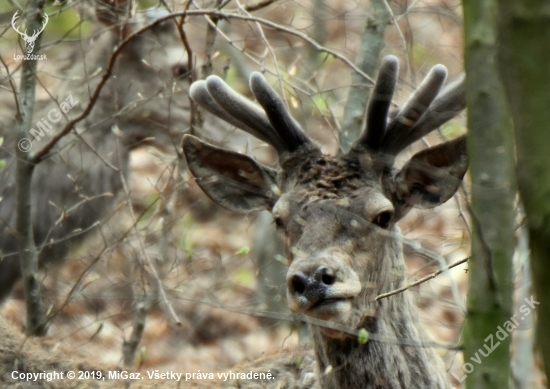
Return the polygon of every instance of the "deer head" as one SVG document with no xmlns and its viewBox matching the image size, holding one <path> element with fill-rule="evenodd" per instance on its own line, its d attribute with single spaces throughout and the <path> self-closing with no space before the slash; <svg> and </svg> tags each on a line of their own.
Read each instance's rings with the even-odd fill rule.
<svg viewBox="0 0 550 389">
<path fill-rule="evenodd" d="M 435 66 L 405 105 L 388 119 L 388 115 L 398 75 L 398 60 L 389 55 L 383 61 L 366 114 L 363 131 L 347 154 L 335 157 L 324 155 L 287 111 L 282 100 L 259 72 L 250 76 L 250 87 L 261 108 L 231 90 L 220 78 L 213 76 L 193 84 L 190 92 L 193 99 L 212 113 L 273 146 L 279 154 L 279 169 L 265 166 L 244 155 L 213 146 L 187 134 L 184 139 L 184 150 L 189 166 L 198 184 L 213 201 L 228 209 L 243 212 L 267 209 L 272 213 L 290 264 L 287 276 L 288 305 L 293 312 L 331 321 L 354 328 L 369 327 L 368 316 L 376 316 L 377 304 L 374 299 L 378 294 L 395 289 L 403 281 L 404 265 L 396 224 L 412 207 L 431 208 L 443 203 L 455 193 L 467 169 L 465 136 L 419 151 L 400 169 L 394 169 L 395 156 L 405 148 L 454 116 L 464 108 L 463 85 L 454 85 L 440 92 L 448 73 L 442 65 Z M 337 339 L 346 335 L 334 330 L 320 329 L 324 336 Z"/>
<path fill-rule="evenodd" d="M 93 74 L 102 74 L 108 66 L 113 51 L 126 39 L 132 38 L 116 58 L 111 77 L 103 88 L 102 93 L 88 119 L 86 125 L 94 128 L 94 132 L 100 137 L 108 137 L 114 124 L 120 129 L 119 138 L 124 146 L 130 148 L 152 145 L 165 151 L 171 151 L 181 143 L 181 123 L 189 123 L 190 111 L 188 95 L 188 79 L 194 68 L 189 68 L 188 55 L 173 20 L 154 23 L 170 13 L 162 8 L 136 9 L 135 2 L 120 0 L 99 0 L 95 3 L 95 16 L 92 20 L 99 28 L 95 34 L 84 39 L 85 45 L 78 43 L 70 51 L 72 61 L 67 65 L 65 83 L 58 89 L 74 91 L 81 107 L 85 107 L 90 98 L 90 90 L 94 90 L 101 77 Z M 146 26 L 151 27 L 137 37 L 135 33 Z M 75 110 L 74 114 L 81 113 Z"/>
<path fill-rule="evenodd" d="M 181 123 L 189 123 L 188 74 L 193 71 L 188 65 L 188 57 L 173 20 L 156 23 L 168 13 L 160 8 L 138 10 L 134 2 L 123 0 L 93 1 L 94 9 L 86 2 L 75 2 L 75 6 L 83 17 L 96 16 L 91 20 L 98 28 L 96 32 L 68 42 L 55 73 L 49 91 L 51 98 L 36 102 L 32 123 L 35 131 L 41 123 L 49 123 L 50 131 L 44 131 L 42 136 L 48 137 L 58 132 L 72 119 L 83 113 L 108 68 L 114 52 L 126 38 L 132 37 L 114 60 L 110 76 L 86 119 L 76 124 L 71 132 L 61 139 L 54 152 L 35 167 L 32 186 L 32 211 L 35 243 L 39 247 L 41 263 L 47 265 L 63 260 L 71 245 L 88 235 L 71 233 L 77 229 L 85 232 L 102 228 L 102 222 L 111 217 L 123 188 L 122 177 L 128 174 L 131 149 L 151 145 L 170 153 L 181 145 Z M 0 158 L 8 161 L 0 173 L 0 304 L 20 277 L 20 265 L 12 226 L 16 225 L 16 162 L 11 151 L 15 144 L 15 133 L 7 126 L 0 133 L 5 140 L 0 150 Z M 150 27 L 138 35 L 134 34 L 146 26 Z M 45 139 L 34 150 L 47 143 Z"/>
<path fill-rule="evenodd" d="M 14 30 L 21 35 L 26 45 L 26 50 L 29 55 L 33 52 L 35 42 L 38 36 L 45 28 L 48 22 L 49 18 L 46 13 L 43 14 L 44 16 L 42 28 L 39 30 L 34 30 L 34 33 L 30 36 L 26 35 L 27 29 L 25 32 L 21 32 L 16 25 L 16 21 L 18 17 L 18 10 L 12 17 L 11 23 Z"/>
</svg>

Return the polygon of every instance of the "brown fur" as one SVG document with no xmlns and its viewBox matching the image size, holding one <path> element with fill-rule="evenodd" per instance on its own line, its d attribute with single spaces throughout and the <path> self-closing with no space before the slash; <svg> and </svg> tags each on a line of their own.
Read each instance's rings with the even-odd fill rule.
<svg viewBox="0 0 550 389">
<path fill-rule="evenodd" d="M 379 302 L 375 300 L 376 296 L 400 287 L 404 281 L 405 267 L 397 226 L 384 231 L 372 224 L 377 214 L 393 204 L 389 201 L 392 189 L 390 182 L 381 176 L 376 180 L 372 180 L 372 171 L 361 177 L 358 172 L 359 161 L 347 161 L 348 169 L 344 168 L 342 160 L 323 164 L 323 170 L 327 172 L 304 184 L 299 179 L 294 187 L 289 187 L 274 208 L 274 216 L 282 219 L 281 234 L 286 243 L 287 255 L 292 261 L 288 273 L 289 285 L 292 274 L 298 271 L 306 272 L 323 264 L 330 266 L 339 274 L 335 285 L 341 281 L 343 290 L 355 272 L 362 286 L 360 293 L 353 298 L 349 313 L 336 313 L 320 314 L 316 317 L 333 321 L 351 328 L 364 328 L 370 333 L 387 341 L 372 340 L 361 346 L 356 338 L 312 325 L 315 349 L 322 388 L 376 388 L 380 387 L 397 388 L 440 388 L 451 387 L 441 362 L 430 347 L 421 346 L 427 342 L 427 337 L 419 325 L 415 307 L 407 294 L 400 294 Z M 336 188 L 326 188 L 332 193 L 331 197 L 316 194 L 320 183 L 333 182 L 334 172 L 338 172 L 337 177 L 353 177 Z M 301 175 L 301 168 L 297 172 L 289 175 Z"/>
</svg>

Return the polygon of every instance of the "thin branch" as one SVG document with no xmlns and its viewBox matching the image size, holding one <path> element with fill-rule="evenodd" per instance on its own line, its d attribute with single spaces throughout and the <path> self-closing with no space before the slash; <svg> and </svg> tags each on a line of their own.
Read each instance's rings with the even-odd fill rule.
<svg viewBox="0 0 550 389">
<path fill-rule="evenodd" d="M 137 238 L 142 250 L 143 256 L 145 259 L 148 266 L 149 266 L 151 275 L 152 275 L 161 298 L 167 307 L 175 323 L 179 326 L 183 325 L 182 324 L 175 312 L 172 306 L 168 300 L 161 281 L 157 271 L 149 256 L 146 251 L 145 244 L 141 235 L 139 232 L 137 224 L 137 219 L 133 207 L 130 201 L 128 201 L 128 207 L 134 226 L 136 233 Z M 123 174 L 120 174 L 122 185 L 127 198 L 130 199 L 130 192 L 127 185 L 126 180 Z"/>
<path fill-rule="evenodd" d="M 408 75 L 412 74 L 409 57 L 409 51 L 407 47 L 407 43 L 406 39 L 390 6 L 387 1 L 388 0 L 384 0 L 383 2 L 388 13 L 391 17 L 391 19 L 396 28 L 397 31 L 401 39 L 403 47 L 403 49 L 405 53 L 405 61 Z"/>
<path fill-rule="evenodd" d="M 217 28 L 220 18 L 210 18 L 206 17 L 207 21 L 208 21 L 206 33 L 206 41 L 205 45 L 206 63 L 202 67 L 201 79 L 205 79 L 212 74 L 213 68 L 213 62 L 212 64 L 214 53 L 214 46 L 217 34 Z M 217 10 L 221 7 L 221 0 L 216 0 L 214 5 Z"/>
<path fill-rule="evenodd" d="M 6 77 L 9 83 L 11 88 L 11 92 L 13 93 L 14 99 L 16 106 L 16 117 L 19 117 L 21 114 L 21 110 L 19 105 L 19 101 L 17 95 L 17 90 L 14 83 L 13 82 L 13 78 L 10 73 L 8 65 L 5 62 L 2 56 L 0 56 L 0 61 L 3 65 L 6 70 L 7 77 L 6 75 Z"/>
<path fill-rule="evenodd" d="M 281 89 L 281 96 L 286 106 L 288 107 L 288 102 L 286 98 L 286 94 L 284 88 L 284 84 L 281 75 L 276 54 L 275 53 L 264 33 L 262 26 L 258 22 L 254 22 L 259 32 L 260 36 L 262 40 L 265 44 L 272 57 L 276 75 Z M 239 0 L 235 0 L 239 8 L 249 16 L 248 11 L 240 4 Z"/>
<path fill-rule="evenodd" d="M 142 283 L 143 293 L 135 299 L 135 304 L 136 308 L 132 325 L 132 332 L 129 339 L 123 341 L 123 360 L 125 366 L 133 367 L 137 349 L 141 341 L 146 324 L 147 317 L 152 308 L 156 305 L 158 298 L 158 288 L 154 287 L 152 293 L 147 293 L 144 284 L 144 280 Z M 142 271 L 146 272 L 143 268 Z"/>
<path fill-rule="evenodd" d="M 76 280 L 62 303 L 50 311 L 45 321 L 47 323 L 53 321 L 58 314 L 70 303 L 72 297 L 76 292 L 77 288 L 80 286 L 86 275 L 90 272 L 93 267 L 103 256 L 108 251 L 130 236 L 131 231 L 135 229 L 137 224 L 141 221 L 141 217 L 146 214 L 155 205 L 157 200 L 155 200 L 147 207 L 139 218 L 123 233 L 120 236 L 116 241 L 111 244 L 104 243 L 106 244 L 102 249 L 88 265 L 84 269 Z M 92 227 L 99 225 L 96 222 Z"/>
<path fill-rule="evenodd" d="M 193 63 L 194 55 L 188 40 L 187 35 L 183 27 L 185 21 L 185 17 L 181 16 L 177 22 L 174 18 L 174 24 L 175 24 L 182 43 L 185 48 L 187 55 L 187 66 L 189 85 L 191 85 L 195 80 L 195 72 L 191 69 L 193 69 Z M 195 134 L 194 128 L 196 123 L 197 117 L 197 106 L 189 94 L 188 98 L 190 106 L 190 116 L 189 121 L 190 125 L 189 130 L 189 134 Z M 172 12 L 169 6 L 165 0 L 161 0 L 161 2 L 168 11 Z M 188 0 L 184 8 L 184 12 L 188 10 L 191 4 L 192 0 Z M 179 155 L 180 151 L 175 150 Z M 184 147 L 181 144 L 180 147 Z"/>
<path fill-rule="evenodd" d="M 421 284 L 432 279 L 446 271 L 451 269 L 455 267 L 468 261 L 470 257 L 468 257 L 454 263 L 427 276 L 420 279 L 413 283 L 403 287 L 380 295 L 376 297 L 376 301 L 393 295 L 398 294 L 409 289 L 410 288 Z"/>
<path fill-rule="evenodd" d="M 194 302 L 231 312 L 249 315 L 255 317 L 263 317 L 285 321 L 299 323 L 303 322 L 320 327 L 339 331 L 346 334 L 357 337 L 361 336 L 361 329 L 356 329 L 334 322 L 311 317 L 301 314 L 294 314 L 266 311 L 260 311 L 256 309 L 248 309 L 215 302 L 204 299 L 199 301 L 181 296 L 180 290 L 171 291 L 173 297 L 181 300 Z M 387 344 L 402 345 L 423 348 L 439 348 L 451 350 L 462 350 L 461 346 L 436 343 L 437 342 L 420 342 L 416 340 L 383 336 L 376 334 L 368 333 L 368 341 L 375 341 Z"/>
<path fill-rule="evenodd" d="M 247 12 L 253 12 L 264 8 L 278 1 L 276 0 L 264 0 L 255 5 L 248 5 L 244 6 L 244 10 Z"/>
<path fill-rule="evenodd" d="M 348 59 L 344 56 L 319 44 L 304 33 L 282 26 L 268 20 L 256 17 L 221 12 L 210 9 L 204 10 L 189 10 L 181 12 L 177 12 L 158 19 L 152 23 L 138 30 L 124 39 L 114 51 L 110 57 L 106 70 L 94 92 L 88 104 L 81 114 L 67 123 L 64 128 L 47 143 L 42 149 L 32 156 L 31 162 L 35 164 L 40 162 L 52 147 L 56 145 L 58 141 L 74 128 L 74 126 L 88 116 L 98 99 L 102 89 L 112 74 L 116 60 L 126 45 L 128 45 L 133 39 L 163 22 L 177 17 L 194 16 L 207 16 L 256 22 L 272 28 L 298 37 L 312 45 L 320 51 L 330 54 L 339 59 L 360 75 L 371 84 L 374 84 L 373 79 L 363 72 Z"/>
</svg>

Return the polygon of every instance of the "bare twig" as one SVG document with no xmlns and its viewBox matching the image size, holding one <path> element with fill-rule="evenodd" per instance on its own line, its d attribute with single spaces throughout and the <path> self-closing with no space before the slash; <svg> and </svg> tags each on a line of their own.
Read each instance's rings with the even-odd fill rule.
<svg viewBox="0 0 550 389">
<path fill-rule="evenodd" d="M 157 301 L 158 290 L 155 289 L 154 293 L 147 294 L 144 287 L 143 294 L 142 293 L 139 298 L 136 298 L 136 308 L 134 318 L 132 325 L 132 332 L 129 339 L 123 341 L 123 355 L 124 365 L 131 367 L 133 366 L 137 349 L 141 341 L 145 326 L 147 316 L 156 303 Z"/>
<path fill-rule="evenodd" d="M 216 34 L 218 22 L 219 22 L 220 18 L 206 18 L 210 21 L 207 25 L 206 38 L 205 50 L 206 56 L 206 63 L 202 67 L 202 71 L 201 78 L 205 79 L 212 74 L 213 68 L 213 64 L 214 46 L 217 34 Z M 216 0 L 214 6 L 218 10 L 222 4 L 221 0 Z"/>
<path fill-rule="evenodd" d="M 181 16 L 177 21 L 174 19 L 175 24 L 181 41 L 185 48 L 187 55 L 187 66 L 189 85 L 191 85 L 195 80 L 195 72 L 193 71 L 194 57 L 193 53 L 183 26 L 185 22 L 185 17 Z M 194 130 L 197 119 L 197 106 L 189 95 L 190 113 L 190 121 L 189 134 L 195 134 Z M 161 0 L 161 2 L 168 11 L 172 12 L 169 6 L 165 0 Z M 188 0 L 184 7 L 184 11 L 187 11 L 193 0 Z M 175 150 L 179 154 L 181 150 Z"/>
<path fill-rule="evenodd" d="M 9 83 L 11 88 L 11 92 L 13 93 L 14 99 L 16 106 L 16 117 L 20 117 L 21 113 L 21 109 L 19 105 L 19 101 L 17 95 L 17 90 L 14 83 L 13 82 L 13 78 L 10 73 L 8 65 L 5 62 L 2 56 L 0 56 L 0 61 L 3 65 L 6 70 L 7 77 L 6 75 L 6 77 Z M 2 82 L 4 81 L 3 79 Z"/>
<path fill-rule="evenodd" d="M 403 287 L 377 296 L 375 300 L 379 300 L 405 291 L 414 286 L 416 286 L 432 279 L 444 272 L 453 268 L 468 261 L 470 257 L 467 257 L 452 264 L 429 275 L 420 279 L 413 283 Z"/>
<path fill-rule="evenodd" d="M 31 162 L 36 164 L 42 160 L 51 148 L 55 146 L 57 142 L 73 129 L 75 125 L 88 116 L 98 99 L 101 91 L 108 80 L 111 77 L 116 60 L 126 45 L 138 36 L 153 28 L 164 21 L 179 17 L 192 16 L 207 16 L 256 22 L 269 27 L 298 37 L 312 45 L 320 51 L 330 54 L 339 59 L 360 75 L 371 84 L 375 84 L 373 80 L 356 66 L 346 57 L 332 50 L 320 45 L 315 41 L 303 33 L 280 25 L 265 19 L 251 16 L 220 12 L 216 10 L 207 9 L 205 10 L 189 10 L 175 13 L 159 18 L 152 23 L 138 30 L 121 41 L 110 57 L 107 68 L 98 85 L 94 91 L 88 104 L 81 114 L 67 123 L 63 129 L 57 134 L 40 150 L 32 156 Z"/>
<path fill-rule="evenodd" d="M 281 96 L 287 107 L 288 107 L 288 102 L 286 98 L 286 94 L 284 88 L 283 82 L 280 71 L 276 54 L 275 53 L 264 33 L 262 26 L 258 22 L 254 22 L 257 28 L 261 38 L 265 44 L 271 55 L 273 59 L 273 64 L 275 68 L 275 72 L 281 89 Z M 239 8 L 248 15 L 248 11 L 242 6 L 238 0 L 235 0 Z"/>
<path fill-rule="evenodd" d="M 361 329 L 356 329 L 334 322 L 311 317 L 300 314 L 293 314 L 277 312 L 264 311 L 260 311 L 256 309 L 247 309 L 204 299 L 200 301 L 183 297 L 179 291 L 171 291 L 174 298 L 178 299 L 202 304 L 227 311 L 248 315 L 255 317 L 263 317 L 285 321 L 298 323 L 303 322 L 324 328 L 336 330 L 349 335 L 357 337 L 361 335 Z M 368 333 L 368 341 L 375 341 L 387 344 L 402 345 L 424 348 L 441 348 L 451 350 L 462 350 L 461 346 L 447 344 L 447 345 L 434 342 L 421 342 L 416 340 L 383 336 L 376 334 Z"/>
<path fill-rule="evenodd" d="M 149 256 L 145 247 L 145 244 L 137 226 L 137 219 L 132 205 L 130 201 L 130 192 L 127 185 L 126 180 L 123 174 L 121 172 L 120 176 L 124 191 L 128 200 L 128 208 L 134 224 L 134 228 L 136 229 L 136 235 L 146 262 L 149 267 L 151 275 L 156 283 L 156 288 L 158 288 L 158 292 L 160 295 L 160 297 L 167 307 L 174 321 L 178 326 L 182 325 L 167 297 L 157 271 Z"/>
<path fill-rule="evenodd" d="M 124 241 L 130 235 L 131 231 L 135 230 L 137 225 L 142 218 L 138 218 L 124 233 L 122 233 L 118 239 L 110 244 L 106 244 L 103 248 L 87 266 L 81 273 L 78 278 L 73 284 L 70 290 L 62 303 L 50 311 L 46 319 L 46 323 L 51 322 L 69 303 L 84 279 L 85 277 L 99 260 L 110 250 L 122 241 Z M 151 205 L 144 210 L 143 214 L 146 214 L 150 208 L 156 205 L 156 200 Z M 99 224 L 97 223 L 89 228 L 91 229 Z M 52 243 L 56 243 L 63 240 L 59 240 Z M 70 235 L 67 239 L 75 235 Z M 83 233 L 87 231 L 82 231 L 79 233 Z"/>
<path fill-rule="evenodd" d="M 403 33 L 390 6 L 387 1 L 388 0 L 384 0 L 383 2 L 388 13 L 391 17 L 391 19 L 396 28 L 400 37 L 402 41 L 403 49 L 405 53 L 405 61 L 408 75 L 412 74 L 409 57 L 409 51 L 407 46 L 407 42 Z"/>
<path fill-rule="evenodd" d="M 244 7 L 245 11 L 249 12 L 253 12 L 264 8 L 278 1 L 276 0 L 264 0 L 254 5 L 247 5 Z"/>
</svg>

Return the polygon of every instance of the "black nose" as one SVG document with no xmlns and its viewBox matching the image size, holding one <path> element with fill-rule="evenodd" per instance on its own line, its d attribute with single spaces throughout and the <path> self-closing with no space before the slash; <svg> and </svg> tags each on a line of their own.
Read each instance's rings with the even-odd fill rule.
<svg viewBox="0 0 550 389">
<path fill-rule="evenodd" d="M 327 266 L 322 265 L 318 267 L 310 274 L 299 271 L 292 275 L 289 280 L 289 289 L 291 293 L 295 293 L 304 297 L 312 303 L 314 303 L 324 298 L 326 294 L 327 288 L 334 284 L 336 279 L 335 272 Z"/>
<path fill-rule="evenodd" d="M 303 294 L 305 291 L 310 282 L 309 278 L 305 276 L 302 272 L 296 272 L 291 278 L 291 286 L 293 291 L 299 294 Z"/>
</svg>

